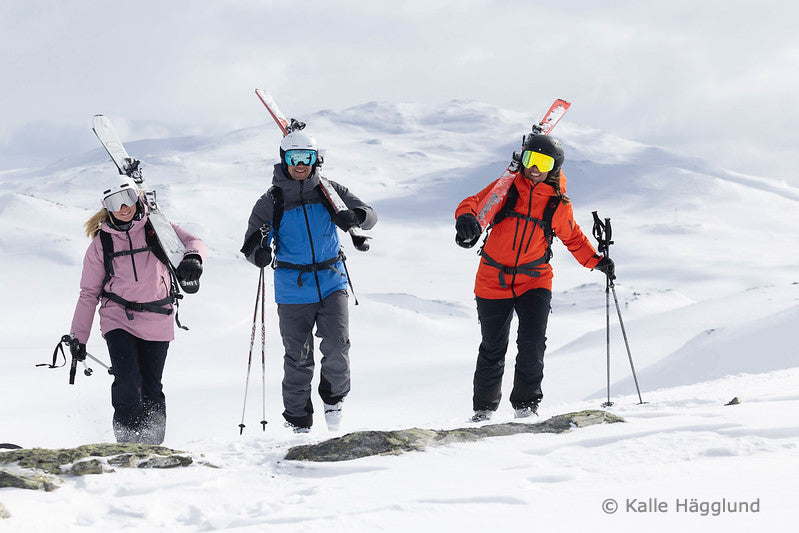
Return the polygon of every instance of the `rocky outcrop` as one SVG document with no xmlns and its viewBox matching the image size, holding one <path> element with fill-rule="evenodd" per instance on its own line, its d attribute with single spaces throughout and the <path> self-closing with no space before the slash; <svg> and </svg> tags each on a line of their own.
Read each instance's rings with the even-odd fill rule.
<svg viewBox="0 0 799 533">
<path fill-rule="evenodd" d="M 59 476 L 66 475 L 78 476 L 113 472 L 115 467 L 130 468 L 169 468 L 189 465 L 193 462 L 192 458 L 182 452 L 160 446 L 126 443 L 94 444 L 64 449 L 50 449 L 34 448 L 0 452 L 0 487 L 11 487 L 50 491 L 55 490 L 63 482 Z"/>
<path fill-rule="evenodd" d="M 446 430 L 432 430 L 415 428 L 393 431 L 360 431 L 315 444 L 292 447 L 286 455 L 286 460 L 317 461 L 344 461 L 368 456 L 397 454 L 409 451 L 421 451 L 428 447 L 460 442 L 470 442 L 489 437 L 514 435 L 524 433 L 563 433 L 571 429 L 604 423 L 625 422 L 622 418 L 607 412 L 598 410 L 590 410 L 555 416 L 543 422 L 533 424 L 525 423 L 516 423 L 490 424 L 479 426 Z"/>
</svg>

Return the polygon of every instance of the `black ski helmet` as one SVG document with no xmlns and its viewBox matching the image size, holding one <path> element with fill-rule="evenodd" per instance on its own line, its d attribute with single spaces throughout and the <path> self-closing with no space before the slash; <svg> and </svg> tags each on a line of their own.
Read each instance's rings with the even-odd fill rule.
<svg viewBox="0 0 799 533">
<path fill-rule="evenodd" d="M 560 170 L 564 161 L 564 151 L 562 145 L 554 138 L 548 135 L 538 134 L 531 133 L 523 137 L 522 153 L 528 150 L 533 151 L 547 155 L 551 157 L 555 160 L 554 166 L 547 176 L 556 176 Z"/>
</svg>

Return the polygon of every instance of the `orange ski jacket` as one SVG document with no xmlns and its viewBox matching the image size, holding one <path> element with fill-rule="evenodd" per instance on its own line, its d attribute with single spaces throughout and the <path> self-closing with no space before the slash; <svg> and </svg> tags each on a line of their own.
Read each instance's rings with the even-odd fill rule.
<svg viewBox="0 0 799 533">
<path fill-rule="evenodd" d="M 491 229 L 480 253 L 481 259 L 476 276 L 474 291 L 476 296 L 488 299 L 500 299 L 516 297 L 532 289 L 543 288 L 551 290 L 553 274 L 549 261 L 549 241 L 540 222 L 548 203 L 555 192 L 552 186 L 543 182 L 534 184 L 520 173 L 513 182 L 519 194 L 513 208 L 514 214 L 496 223 Z M 552 230 L 581 265 L 592 270 L 601 258 L 575 221 L 571 203 L 560 202 L 552 215 Z M 456 209 L 455 217 L 468 213 L 476 214 L 479 202 L 489 193 L 495 182 L 478 193 L 463 200 Z M 565 177 L 561 171 L 561 183 L 565 185 Z"/>
</svg>

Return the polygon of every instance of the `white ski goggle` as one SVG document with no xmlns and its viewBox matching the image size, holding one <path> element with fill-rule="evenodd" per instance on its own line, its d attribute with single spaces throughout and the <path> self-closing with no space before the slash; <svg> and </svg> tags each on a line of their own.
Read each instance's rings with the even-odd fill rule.
<svg viewBox="0 0 799 533">
<path fill-rule="evenodd" d="M 104 198 L 102 204 L 108 211 L 115 212 L 120 210 L 125 205 L 130 206 L 134 206 L 138 200 L 138 191 L 130 188 L 126 188 L 116 192 Z"/>
</svg>

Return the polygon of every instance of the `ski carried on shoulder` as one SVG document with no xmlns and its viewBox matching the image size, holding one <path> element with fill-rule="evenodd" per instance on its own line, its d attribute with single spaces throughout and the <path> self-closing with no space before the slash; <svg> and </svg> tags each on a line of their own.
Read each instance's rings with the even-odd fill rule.
<svg viewBox="0 0 799 533">
<path fill-rule="evenodd" d="M 169 261 L 168 266 L 173 273 L 184 257 L 185 247 L 169 221 L 159 207 L 156 198 L 156 192 L 147 190 L 143 184 L 144 179 L 140 167 L 140 161 L 135 159 L 130 156 L 121 141 L 116 131 L 107 117 L 101 114 L 97 114 L 93 118 L 92 124 L 94 132 L 117 167 L 120 174 L 126 175 L 133 179 L 143 192 L 148 208 L 148 218 L 151 222 L 157 238 Z M 194 282 L 179 282 L 185 293 L 195 293 L 199 288 L 199 280 Z"/>
<path fill-rule="evenodd" d="M 302 130 L 306 124 L 291 118 L 290 122 L 278 107 L 274 99 L 269 91 L 264 89 L 257 89 L 254 91 L 266 108 L 272 118 L 278 126 L 284 136 L 294 131 Z M 346 205 L 330 182 L 325 178 L 320 175 L 320 188 L 335 212 L 337 213 L 349 209 Z M 370 248 L 368 241 L 371 237 L 364 234 L 360 228 L 353 228 L 348 231 L 351 237 L 354 247 L 360 251 L 366 251 Z"/>
<path fill-rule="evenodd" d="M 515 179 L 518 175 L 520 170 L 518 161 L 514 158 L 500 178 L 495 183 L 488 195 L 478 204 L 477 213 L 477 219 L 484 231 L 492 222 L 494 217 L 503 205 L 509 189 Z M 572 104 L 564 100 L 557 98 L 539 123 L 532 125 L 532 135 L 548 135 Z"/>
</svg>

